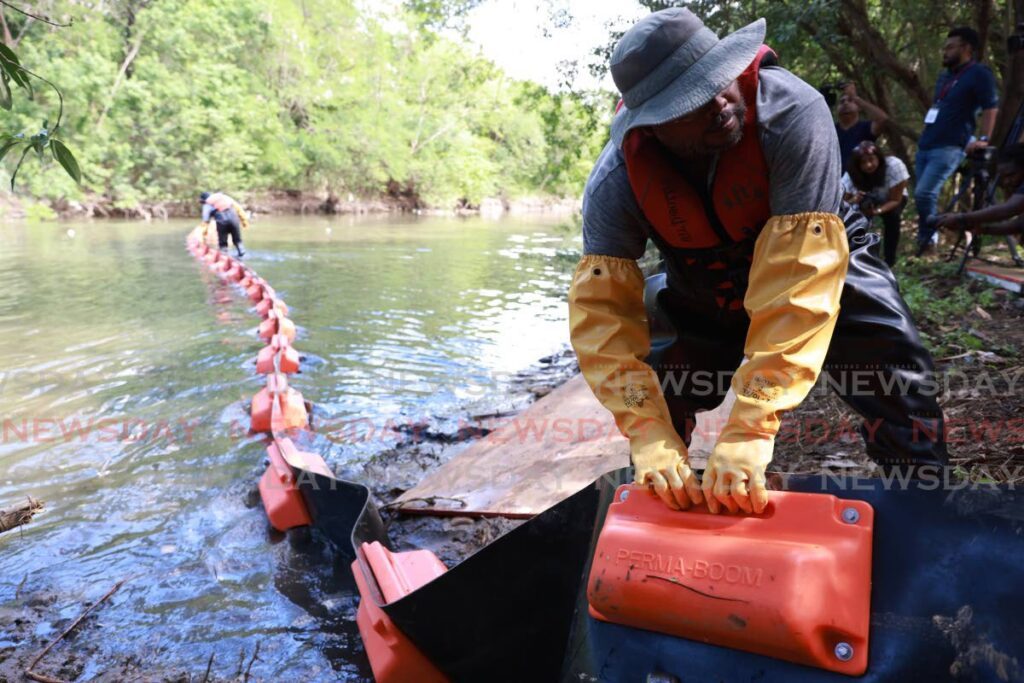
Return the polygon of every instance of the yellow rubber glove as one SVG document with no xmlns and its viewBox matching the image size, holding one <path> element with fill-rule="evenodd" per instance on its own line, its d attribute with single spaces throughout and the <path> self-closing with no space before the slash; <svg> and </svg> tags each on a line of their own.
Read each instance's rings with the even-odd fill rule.
<svg viewBox="0 0 1024 683">
<path fill-rule="evenodd" d="M 582 258 L 575 273 L 569 294 L 570 336 L 584 377 L 602 404 L 612 412 L 619 430 L 629 439 L 637 484 L 653 484 L 656 494 L 672 509 L 685 509 L 703 500 L 698 480 L 688 465 L 686 446 L 675 430 L 656 373 L 644 361 L 650 350 L 650 336 L 643 301 L 644 278 L 635 260 L 587 254 Z"/>
<path fill-rule="evenodd" d="M 248 215 L 241 205 L 237 201 L 233 201 L 232 207 L 236 212 L 239 217 L 241 226 L 243 230 L 249 228 L 250 224 Z"/>
<path fill-rule="evenodd" d="M 710 510 L 717 513 L 723 506 L 729 511 L 762 512 L 767 504 L 765 469 L 773 456 L 774 440 L 780 425 L 779 413 L 798 406 L 814 386 L 823 364 L 837 319 L 849 254 L 844 223 L 833 213 L 806 213 L 774 217 L 765 225 L 756 242 L 744 304 L 751 320 L 745 345 L 746 363 L 738 369 L 731 384 L 737 399 L 703 473 L 702 488 Z"/>
</svg>

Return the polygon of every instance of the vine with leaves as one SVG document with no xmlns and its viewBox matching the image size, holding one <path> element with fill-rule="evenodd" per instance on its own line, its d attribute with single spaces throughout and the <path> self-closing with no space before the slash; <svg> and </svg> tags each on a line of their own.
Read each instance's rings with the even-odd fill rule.
<svg viewBox="0 0 1024 683">
<path fill-rule="evenodd" d="M 0 133 L 0 163 L 10 153 L 22 150 L 11 176 L 11 188 L 13 192 L 18 173 L 28 155 L 35 150 L 41 161 L 48 148 L 54 158 L 76 183 L 81 183 L 81 170 L 72 152 L 57 136 L 63 118 L 64 108 L 63 94 L 54 83 L 24 67 L 14 51 L 0 40 L 0 107 L 9 111 L 13 108 L 13 97 L 12 84 L 25 90 L 30 100 L 34 97 L 33 78 L 53 89 L 58 98 L 58 114 L 52 129 L 45 119 L 38 133 L 30 135 L 23 133 Z M 65 27 L 71 25 L 57 23 L 46 17 L 32 14 L 3 0 L 0 4 L 33 19 L 55 26 Z"/>
</svg>

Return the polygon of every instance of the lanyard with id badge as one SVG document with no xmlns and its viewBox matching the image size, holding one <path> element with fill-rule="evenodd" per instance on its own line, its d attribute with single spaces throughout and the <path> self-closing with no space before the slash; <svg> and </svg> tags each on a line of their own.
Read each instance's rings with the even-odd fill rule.
<svg viewBox="0 0 1024 683">
<path fill-rule="evenodd" d="M 956 84 L 961 76 L 977 63 L 972 60 L 950 81 L 945 84 L 936 98 L 932 107 L 930 107 L 925 116 L 924 121 L 925 125 L 934 123 L 937 119 L 941 103 L 946 95 Z"/>
</svg>

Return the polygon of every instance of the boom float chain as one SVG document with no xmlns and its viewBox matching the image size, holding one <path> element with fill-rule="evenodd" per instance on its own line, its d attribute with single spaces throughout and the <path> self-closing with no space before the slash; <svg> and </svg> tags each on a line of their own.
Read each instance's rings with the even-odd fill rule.
<svg viewBox="0 0 1024 683">
<path fill-rule="evenodd" d="M 301 393 L 289 386 L 287 376 L 299 372 L 301 357 L 292 345 L 296 337 L 296 326 L 289 317 L 289 308 L 270 285 L 243 262 L 207 244 L 204 228 L 200 225 L 187 236 L 188 251 L 226 282 L 237 285 L 254 305 L 261 320 L 257 335 L 268 344 L 258 352 L 255 364 L 257 373 L 265 377 L 265 386 L 252 398 L 250 431 L 269 433 L 268 466 L 259 483 L 260 494 L 270 525 L 281 531 L 316 523 L 296 480 L 296 472 L 310 473 L 333 479 L 334 475 L 320 455 L 299 450 L 288 436 L 296 430 L 310 430 L 309 411 Z M 393 553 L 378 542 L 359 545 L 359 557 L 351 566 L 361 595 L 357 622 L 375 677 L 379 683 L 402 683 L 413 680 L 429 683 L 447 683 L 448 678 L 431 663 L 382 610 L 369 586 L 388 603 L 398 600 L 445 572 L 446 566 L 428 550 Z"/>
</svg>

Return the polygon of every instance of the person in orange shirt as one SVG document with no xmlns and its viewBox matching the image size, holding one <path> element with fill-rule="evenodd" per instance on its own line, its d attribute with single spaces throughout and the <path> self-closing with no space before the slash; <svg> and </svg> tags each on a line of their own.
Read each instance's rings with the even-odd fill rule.
<svg viewBox="0 0 1024 683">
<path fill-rule="evenodd" d="M 220 250 L 226 252 L 228 248 L 228 237 L 230 236 L 240 259 L 245 253 L 242 243 L 241 230 L 248 227 L 249 223 L 248 215 L 238 202 L 226 194 L 219 192 L 214 193 L 204 192 L 200 196 L 200 202 L 202 206 L 202 221 L 206 230 L 215 221 L 218 239 L 218 246 Z"/>
</svg>

